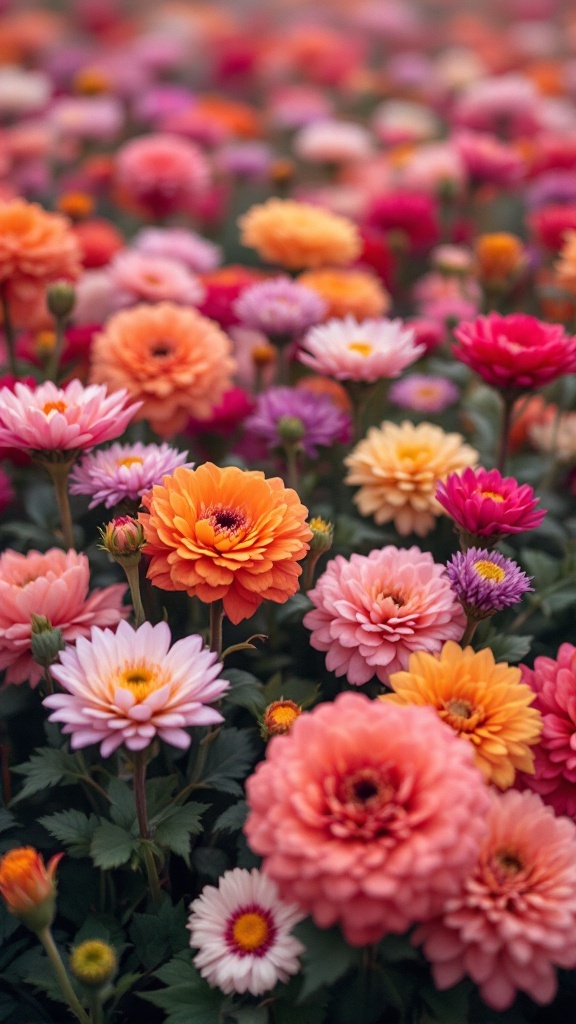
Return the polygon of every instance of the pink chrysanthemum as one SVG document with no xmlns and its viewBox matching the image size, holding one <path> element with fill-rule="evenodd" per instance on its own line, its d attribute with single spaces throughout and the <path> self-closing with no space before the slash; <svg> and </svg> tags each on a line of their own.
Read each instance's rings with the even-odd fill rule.
<svg viewBox="0 0 576 1024">
<path fill-rule="evenodd" d="M 222 715 L 208 704 L 219 699 L 230 684 L 219 676 L 222 667 L 215 653 L 206 648 L 200 635 L 192 635 L 178 641 L 170 649 L 171 633 L 165 621 L 154 626 L 146 622 L 136 630 L 124 621 L 115 632 L 93 628 L 90 640 L 81 638 L 74 649 L 67 649 L 60 654 L 60 664 L 52 666 L 51 672 L 66 692 L 45 697 L 44 704 L 53 710 L 49 720 L 65 723 L 62 732 L 71 735 L 71 748 L 76 749 L 100 742 L 101 757 L 106 758 L 123 743 L 129 750 L 137 751 L 148 747 L 155 737 L 180 749 L 187 749 L 192 740 L 186 728 L 222 722 Z"/>
<path fill-rule="evenodd" d="M 539 499 L 535 497 L 532 487 L 528 485 L 519 485 L 514 477 L 503 477 L 498 470 L 475 469 L 467 468 L 462 472 L 449 475 L 445 481 L 438 484 L 435 498 L 454 520 L 460 530 L 469 535 L 494 540 L 501 537 L 535 528 L 543 521 L 546 509 L 536 510 Z"/>
<path fill-rule="evenodd" d="M 224 873 L 219 880 L 218 887 L 206 886 L 190 906 L 192 912 L 187 926 L 191 931 L 190 944 L 199 950 L 193 962 L 211 986 L 220 988 L 225 994 L 250 992 L 253 996 L 259 996 L 275 987 L 278 981 L 285 982 L 300 969 L 298 958 L 305 950 L 302 944 L 290 934 L 293 927 L 305 916 L 298 907 L 281 902 L 275 883 L 256 869 L 235 868 Z"/>
<path fill-rule="evenodd" d="M 126 404 L 127 393 L 124 389 L 108 394 L 106 387 L 94 385 L 86 387 L 76 378 L 61 389 L 51 382 L 46 382 L 35 389 L 17 381 L 13 390 L 5 387 L 0 392 L 0 444 L 38 451 L 81 451 L 118 437 L 123 433 L 141 403 Z"/>
<path fill-rule="evenodd" d="M 187 452 L 180 452 L 166 444 L 143 445 L 140 441 L 133 444 L 113 444 L 107 449 L 86 455 L 73 469 L 70 476 L 70 494 L 91 495 L 90 509 L 103 502 L 108 509 L 127 499 L 137 501 L 145 491 L 162 482 L 164 475 L 171 475 L 177 467 L 184 465 L 188 468 L 193 468 L 193 463 L 186 462 Z"/>
<path fill-rule="evenodd" d="M 459 640 L 464 632 L 465 617 L 441 565 L 435 564 L 431 554 L 416 547 L 401 549 L 391 545 L 373 551 L 367 556 L 352 554 L 349 560 L 340 555 L 331 561 L 308 596 L 315 606 L 304 618 L 304 625 L 313 632 L 309 641 L 315 650 L 327 651 L 326 666 L 338 676 L 345 675 L 351 684 L 361 686 L 375 675 L 385 684 L 391 672 L 407 668 L 410 654 L 415 651 L 438 652 L 446 640 Z"/>
<path fill-rule="evenodd" d="M 264 870 L 277 883 L 281 897 L 299 903 L 322 929 L 340 923 L 348 942 L 355 946 L 377 942 L 387 933 L 402 933 L 412 924 L 437 914 L 450 896 L 454 896 L 476 860 L 489 804 L 486 787 L 472 760 L 472 751 L 429 708 L 401 707 L 375 702 L 358 693 L 345 693 L 297 718 L 287 735 L 271 738 L 265 759 L 246 783 L 250 811 L 245 829 L 250 847 L 265 858 Z"/>
<path fill-rule="evenodd" d="M 431 961 L 435 983 L 439 989 L 450 988 L 467 974 L 477 983 L 483 1000 L 493 1009 L 501 1011 L 512 1005 L 518 990 L 526 992 L 537 1004 L 551 1003 L 557 990 L 556 966 L 573 969 L 576 965 L 576 826 L 566 818 L 557 819 L 535 794 L 510 790 L 501 796 L 492 795 L 492 808 L 488 820 L 489 832 L 482 845 L 476 867 L 463 883 L 459 894 L 448 900 L 441 918 L 419 927 L 413 941 L 424 944 L 425 955 Z"/>
<path fill-rule="evenodd" d="M 120 192 L 156 218 L 184 210 L 209 184 L 209 165 L 201 149 L 192 142 L 167 133 L 156 133 L 130 139 L 119 149 L 116 160 L 116 178 Z"/>
<path fill-rule="evenodd" d="M 576 757 L 574 750 L 576 743 L 576 647 L 568 643 L 560 645 L 556 659 L 542 656 L 535 658 L 534 669 L 521 665 L 523 682 L 529 685 L 537 694 L 534 705 L 543 715 L 543 731 L 541 741 L 536 749 L 535 772 L 533 776 L 522 776 L 522 782 L 538 793 L 544 801 L 552 806 L 557 814 L 565 814 L 576 819 Z"/>
<path fill-rule="evenodd" d="M 28 680 L 33 687 L 41 678 L 42 670 L 34 661 L 31 654 L 31 618 L 33 614 L 46 617 L 54 628 L 59 628 L 65 641 L 71 644 L 80 637 L 88 635 L 92 626 L 115 626 L 130 610 L 121 603 L 127 587 L 122 583 L 95 591 L 88 597 L 90 573 L 88 560 L 84 554 L 53 548 L 44 553 L 32 550 L 25 555 L 9 550 L 0 556 L 0 669 L 6 669 L 5 683 L 21 683 Z"/>
<path fill-rule="evenodd" d="M 342 319 L 333 319 L 323 325 L 312 328 L 307 335 L 298 357 L 300 361 L 322 375 L 332 376 L 339 380 L 373 382 L 381 379 L 398 377 L 403 370 L 424 353 L 424 347 L 415 343 L 412 329 L 405 327 L 400 320 L 383 319 L 358 321 L 352 315 Z"/>
</svg>

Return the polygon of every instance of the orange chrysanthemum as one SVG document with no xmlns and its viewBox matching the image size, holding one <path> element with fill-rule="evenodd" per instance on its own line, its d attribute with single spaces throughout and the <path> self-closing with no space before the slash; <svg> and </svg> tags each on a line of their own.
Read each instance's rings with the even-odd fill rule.
<svg viewBox="0 0 576 1024">
<path fill-rule="evenodd" d="M 362 246 L 356 226 L 346 218 L 307 203 L 271 198 L 264 204 L 252 206 L 239 222 L 242 231 L 241 240 L 244 245 L 255 249 L 263 259 L 293 270 L 325 266 L 350 264 L 359 256 Z"/>
<path fill-rule="evenodd" d="M 93 382 L 106 384 L 111 391 L 125 388 L 130 396 L 144 402 L 136 418 L 147 419 L 159 436 L 168 437 L 183 429 L 190 417 L 206 421 L 230 386 L 236 363 L 231 356 L 231 342 L 216 324 L 193 309 L 164 302 L 153 305 L 140 305 L 112 316 L 102 333 L 95 335 L 91 352 L 92 364 L 91 378 Z"/>
<path fill-rule="evenodd" d="M 318 270 L 311 270 L 299 276 L 298 282 L 315 291 L 328 305 L 327 318 L 342 318 L 352 314 L 358 321 L 384 316 L 390 307 L 390 296 L 375 275 L 366 270 L 325 268 Z"/>
<path fill-rule="evenodd" d="M 526 256 L 524 246 L 520 238 L 507 232 L 481 234 L 476 241 L 475 254 L 476 270 L 480 281 L 486 286 L 491 288 L 508 287 L 516 278 L 526 263 Z"/>
<path fill-rule="evenodd" d="M 473 744 L 476 763 L 487 781 L 504 790 L 513 785 L 516 771 L 534 772 L 534 755 L 530 748 L 538 742 L 542 729 L 541 713 L 530 706 L 535 699 L 535 692 L 521 681 L 521 669 L 496 662 L 490 648 L 476 652 L 470 647 L 462 648 L 453 641 L 447 641 L 438 656 L 421 651 L 411 655 L 408 670 L 392 674 L 389 681 L 394 693 L 381 696 L 381 700 L 401 705 L 431 706 L 458 735 Z"/>
<path fill-rule="evenodd" d="M 225 613 L 234 624 L 253 615 L 264 599 L 282 604 L 297 591 L 301 568 L 298 563 L 306 554 L 312 534 L 305 521 L 308 513 L 294 490 L 286 488 L 280 478 L 266 479 L 261 471 L 242 471 L 236 467 L 219 468 L 209 462 L 194 470 L 181 467 L 142 498 L 150 513 L 140 515 L 147 543 L 143 551 L 152 557 L 147 573 L 154 585 L 165 590 L 183 590 L 209 604 L 222 598 Z"/>
</svg>

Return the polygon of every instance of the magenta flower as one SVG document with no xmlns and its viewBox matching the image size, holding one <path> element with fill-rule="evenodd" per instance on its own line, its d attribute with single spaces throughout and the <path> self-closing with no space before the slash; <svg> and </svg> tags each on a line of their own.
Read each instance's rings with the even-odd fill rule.
<svg viewBox="0 0 576 1024">
<path fill-rule="evenodd" d="M 536 510 L 539 499 L 534 496 L 533 488 L 528 485 L 519 485 L 514 477 L 503 477 L 498 470 L 475 469 L 467 468 L 462 472 L 449 475 L 445 481 L 438 484 L 436 498 L 463 533 L 494 542 L 498 538 L 535 528 L 543 521 L 546 509 Z"/>
</svg>

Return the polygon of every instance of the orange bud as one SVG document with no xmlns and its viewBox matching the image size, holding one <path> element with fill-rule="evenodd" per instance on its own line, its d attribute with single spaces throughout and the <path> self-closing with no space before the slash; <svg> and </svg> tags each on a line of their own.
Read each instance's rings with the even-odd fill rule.
<svg viewBox="0 0 576 1024">
<path fill-rule="evenodd" d="M 263 737 L 267 738 L 273 735 L 279 735 L 288 733 L 295 720 L 299 717 L 302 712 L 302 708 L 293 701 L 281 699 L 272 703 L 265 709 L 261 729 Z"/>
<path fill-rule="evenodd" d="M 56 890 L 55 872 L 63 854 L 52 856 L 47 867 L 41 855 L 32 847 L 14 848 L 6 853 L 0 862 L 0 892 L 6 903 L 7 909 L 29 927 L 32 931 L 39 932 L 50 926 L 54 918 Z"/>
</svg>

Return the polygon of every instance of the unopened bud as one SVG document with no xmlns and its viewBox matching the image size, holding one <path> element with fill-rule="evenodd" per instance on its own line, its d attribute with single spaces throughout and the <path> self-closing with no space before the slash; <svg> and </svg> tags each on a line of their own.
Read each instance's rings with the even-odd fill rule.
<svg viewBox="0 0 576 1024">
<path fill-rule="evenodd" d="M 261 733 L 264 740 L 274 735 L 281 735 L 289 732 L 294 722 L 302 714 L 302 707 L 295 703 L 294 701 L 281 699 L 281 700 L 273 702 L 265 709 L 261 724 Z"/>
<path fill-rule="evenodd" d="M 57 659 L 58 653 L 66 647 L 60 628 L 54 628 L 49 619 L 44 616 L 32 614 L 31 619 L 31 651 L 35 662 L 44 668 L 48 668 Z"/>
<path fill-rule="evenodd" d="M 326 521 L 320 517 L 315 517 L 308 522 L 313 535 L 310 544 L 310 551 L 319 555 L 328 551 L 332 545 L 334 529 L 332 523 Z"/>
<path fill-rule="evenodd" d="M 276 349 L 269 343 L 263 342 L 262 344 L 256 345 L 251 349 L 251 356 L 255 366 L 260 367 L 268 366 L 276 361 Z"/>
<path fill-rule="evenodd" d="M 278 433 L 280 438 L 283 443 L 293 444 L 298 442 L 302 439 L 306 432 L 305 426 L 301 419 L 297 417 L 282 416 L 278 422 Z"/>
<path fill-rule="evenodd" d="M 0 861 L 0 895 L 4 898 L 8 910 L 34 932 L 39 933 L 50 927 L 55 915 L 56 886 L 55 875 L 56 869 L 63 854 L 54 855 L 46 866 L 40 853 L 32 847 L 20 847 L 8 851 Z"/>
<path fill-rule="evenodd" d="M 102 542 L 99 546 L 106 551 L 114 558 L 120 561 L 130 560 L 133 564 L 137 564 L 141 556 L 141 549 L 145 540 L 142 526 L 139 521 L 130 516 L 119 516 L 110 521 L 105 527 L 99 529 Z"/>
<path fill-rule="evenodd" d="M 86 940 L 74 948 L 71 954 L 69 964 L 73 976 L 87 988 L 94 989 L 99 989 L 111 981 L 117 971 L 117 958 L 114 948 L 104 941 L 98 940 Z"/>
<path fill-rule="evenodd" d="M 60 280 L 50 285 L 47 290 L 47 305 L 49 310 L 56 319 L 65 318 L 71 313 L 74 307 L 76 299 L 76 293 L 72 284 L 64 280 Z"/>
</svg>

